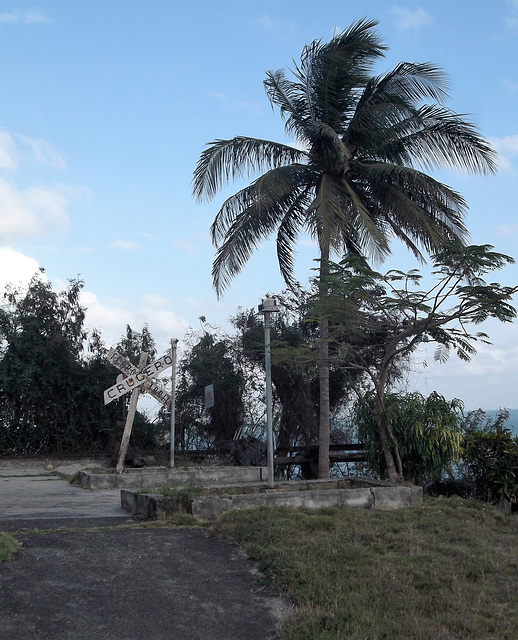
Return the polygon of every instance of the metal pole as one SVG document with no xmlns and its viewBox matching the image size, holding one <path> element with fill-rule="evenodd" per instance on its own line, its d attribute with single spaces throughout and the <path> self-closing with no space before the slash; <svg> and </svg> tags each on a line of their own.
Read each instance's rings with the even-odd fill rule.
<svg viewBox="0 0 518 640">
<path fill-rule="evenodd" d="M 265 349 L 266 392 L 267 418 L 267 470 L 268 474 L 267 481 L 267 486 L 272 489 L 274 485 L 273 445 L 273 428 L 272 405 L 272 391 L 271 368 L 270 332 L 270 320 L 271 312 L 264 310 Z"/>
<path fill-rule="evenodd" d="M 171 339 L 172 370 L 171 385 L 171 415 L 170 438 L 170 467 L 174 468 L 175 463 L 174 459 L 175 443 L 175 405 L 176 373 L 176 369 L 177 349 L 178 339 Z"/>
</svg>

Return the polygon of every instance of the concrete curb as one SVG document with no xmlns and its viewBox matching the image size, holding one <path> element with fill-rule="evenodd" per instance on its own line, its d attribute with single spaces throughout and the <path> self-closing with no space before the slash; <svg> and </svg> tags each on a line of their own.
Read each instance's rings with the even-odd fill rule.
<svg viewBox="0 0 518 640">
<path fill-rule="evenodd" d="M 200 519 L 207 520 L 215 519 L 222 513 L 230 509 L 248 509 L 263 505 L 276 506 L 302 507 L 312 509 L 329 507 L 360 508 L 387 510 L 406 508 L 423 503 L 423 487 L 394 485 L 382 486 L 378 483 L 358 488 L 337 489 L 329 488 L 314 488 L 308 491 L 306 482 L 297 490 L 264 490 L 258 493 L 238 493 L 224 497 L 205 496 L 192 498 L 192 515 Z M 139 493 L 127 490 L 121 490 L 121 508 L 139 518 L 164 519 L 177 512 L 181 497 L 174 495 L 168 496 Z M 323 483 L 329 485 L 329 481 Z"/>
<path fill-rule="evenodd" d="M 115 489 L 139 489 L 157 487 L 164 485 L 171 487 L 180 487 L 188 485 L 199 486 L 246 483 L 264 482 L 267 476 L 267 468 L 259 467 L 218 467 L 208 468 L 189 468 L 182 470 L 162 468 L 129 469 L 120 474 L 114 472 L 108 473 L 96 473 L 88 471 L 79 471 L 75 482 L 76 486 L 92 490 Z"/>
</svg>

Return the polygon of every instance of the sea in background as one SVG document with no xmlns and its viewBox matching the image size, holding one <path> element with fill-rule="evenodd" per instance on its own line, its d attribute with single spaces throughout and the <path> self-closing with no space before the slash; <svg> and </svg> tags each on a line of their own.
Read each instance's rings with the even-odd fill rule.
<svg viewBox="0 0 518 640">
<path fill-rule="evenodd" d="M 504 426 L 510 429 L 514 435 L 518 436 L 518 409 L 509 409 L 509 417 Z M 487 417 L 495 418 L 498 412 L 497 410 L 489 410 L 483 409 Z"/>
</svg>

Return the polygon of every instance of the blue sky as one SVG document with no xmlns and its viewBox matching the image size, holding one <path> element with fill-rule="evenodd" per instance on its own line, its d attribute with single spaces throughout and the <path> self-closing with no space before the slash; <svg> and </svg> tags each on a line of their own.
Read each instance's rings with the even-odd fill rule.
<svg viewBox="0 0 518 640">
<path fill-rule="evenodd" d="M 171 337 L 182 338 L 189 326 L 199 327 L 199 315 L 220 326 L 240 307 L 255 307 L 265 293 L 282 290 L 272 242 L 266 242 L 219 302 L 212 289 L 210 272 L 214 253 L 207 230 L 225 194 L 210 204 L 198 205 L 191 197 L 191 174 L 204 144 L 215 139 L 246 135 L 284 141 L 283 123 L 267 102 L 262 83 L 266 70 L 289 67 L 305 45 L 316 38 L 326 39 L 363 16 L 379 20 L 378 32 L 390 49 L 376 71 L 384 72 L 403 60 L 415 62 L 431 61 L 443 67 L 450 79 L 452 97 L 448 105 L 475 123 L 500 153 L 500 170 L 495 178 L 444 173 L 438 176 L 463 194 L 471 207 L 467 222 L 474 243 L 491 243 L 500 251 L 518 257 L 517 177 L 518 163 L 518 0 L 425 0 L 421 2 L 276 0 L 257 2 L 242 0 L 177 2 L 172 0 L 44 0 L 29 2 L 0 2 L 0 283 L 24 281 L 41 265 L 57 289 L 78 275 L 85 280 L 84 304 L 88 307 L 88 326 L 100 328 L 108 346 L 118 339 L 128 323 L 137 330 L 146 322 L 163 351 Z M 417 360 L 428 358 L 428 368 L 418 367 L 408 386 L 463 399 L 468 408 L 518 407 L 518 331 L 515 323 L 505 326 L 490 324 L 485 328 L 495 345 L 482 348 L 469 366 L 452 357 L 445 365 L 435 365 L 423 351 Z M 301 281 L 307 281 L 316 251 L 309 243 L 302 243 L 296 270 Z M 402 248 L 395 246 L 390 266 L 417 267 Z M 518 267 L 510 267 L 493 278 L 507 284 L 518 283 Z"/>
</svg>

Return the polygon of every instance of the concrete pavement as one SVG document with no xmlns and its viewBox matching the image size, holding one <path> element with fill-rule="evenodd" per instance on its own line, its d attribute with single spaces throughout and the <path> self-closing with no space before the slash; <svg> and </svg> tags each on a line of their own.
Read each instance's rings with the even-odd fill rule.
<svg viewBox="0 0 518 640">
<path fill-rule="evenodd" d="M 0 531 L 14 531 L 23 546 L 12 559 L 0 565 L 0 640 L 89 640 L 100 637 L 106 640 L 198 640 L 263 640 L 276 637 L 276 628 L 287 611 L 287 604 L 264 588 L 254 567 L 238 550 L 204 530 L 179 528 L 128 529 L 117 526 L 136 522 L 120 509 L 120 492 L 116 490 L 88 491 L 71 485 L 41 468 L 4 468 L 0 468 Z"/>
</svg>

